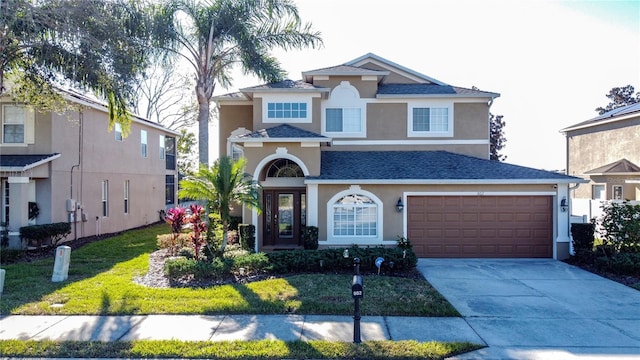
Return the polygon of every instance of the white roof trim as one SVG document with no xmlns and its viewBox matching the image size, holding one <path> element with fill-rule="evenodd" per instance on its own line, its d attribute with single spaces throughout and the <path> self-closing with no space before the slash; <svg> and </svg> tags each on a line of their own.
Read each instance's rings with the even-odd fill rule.
<svg viewBox="0 0 640 360">
<path fill-rule="evenodd" d="M 346 179 L 342 180 L 336 179 L 327 180 L 321 179 L 306 179 L 304 184 L 371 184 L 416 185 L 504 185 L 513 184 L 520 185 L 561 184 L 584 183 L 588 183 L 588 180 L 580 179 L 520 179 L 516 180 L 508 179 L 489 179 L 485 180 L 465 179 L 454 179 L 432 180 L 426 179 L 422 180 L 418 179 Z"/>
</svg>

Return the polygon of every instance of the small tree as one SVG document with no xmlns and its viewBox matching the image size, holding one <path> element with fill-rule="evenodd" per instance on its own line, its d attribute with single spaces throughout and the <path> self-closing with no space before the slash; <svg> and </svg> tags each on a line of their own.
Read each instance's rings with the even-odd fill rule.
<svg viewBox="0 0 640 360">
<path fill-rule="evenodd" d="M 503 119 L 503 115 L 495 115 L 490 113 L 490 160 L 502 161 L 506 160 L 507 156 L 499 153 L 505 147 L 506 139 L 504 136 L 504 128 L 506 124 Z"/>
<path fill-rule="evenodd" d="M 231 204 L 239 204 L 258 211 L 262 211 L 259 199 L 259 185 L 251 180 L 250 176 L 244 172 L 246 162 L 244 158 L 235 161 L 226 155 L 219 159 L 209 168 L 201 164 L 200 169 L 193 175 L 186 178 L 180 182 L 179 198 L 186 198 L 207 201 L 207 211 L 219 213 L 223 228 L 223 235 L 221 247 L 219 252 L 223 253 L 227 243 L 227 237 L 231 215 Z"/>
<path fill-rule="evenodd" d="M 207 230 L 207 224 L 201 220 L 205 212 L 203 207 L 199 205 L 190 205 L 191 214 L 188 218 L 188 222 L 192 225 L 192 232 L 190 237 L 192 241 L 194 249 L 195 259 L 200 261 L 200 248 L 205 244 L 205 240 L 203 238 Z"/>
<path fill-rule="evenodd" d="M 621 203 L 615 202 L 609 202 L 602 205 L 603 212 L 602 216 L 598 219 L 598 224 L 602 230 L 606 244 L 611 246 L 616 253 L 621 252 L 636 252 L 640 251 L 640 205 L 631 205 L 627 200 Z"/>
</svg>

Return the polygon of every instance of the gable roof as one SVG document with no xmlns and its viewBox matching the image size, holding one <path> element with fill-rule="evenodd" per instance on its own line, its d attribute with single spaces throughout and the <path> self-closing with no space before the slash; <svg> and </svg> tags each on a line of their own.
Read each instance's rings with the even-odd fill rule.
<svg viewBox="0 0 640 360">
<path fill-rule="evenodd" d="M 347 182 L 370 183 L 429 184 L 532 184 L 585 183 L 589 181 L 580 178 L 543 170 L 536 169 L 489 160 L 443 151 L 323 151 L 321 155 L 321 172 L 319 176 L 311 176 L 306 178 L 306 183 L 342 183 Z"/>
<path fill-rule="evenodd" d="M 424 82 L 431 83 L 439 85 L 448 85 L 446 83 L 425 75 L 413 70 L 381 57 L 375 54 L 371 53 L 366 54 L 348 62 L 344 65 L 360 66 L 368 62 L 372 62 L 386 68 L 393 68 L 423 81 Z"/>
<path fill-rule="evenodd" d="M 566 132 L 583 128 L 585 128 L 614 121 L 623 120 L 631 117 L 640 116 L 640 102 L 633 104 L 614 109 L 603 114 L 588 120 L 570 126 L 566 128 L 560 130 L 560 132 L 566 133 Z"/>
<path fill-rule="evenodd" d="M 585 174 L 593 175 L 604 174 L 612 175 L 615 174 L 640 174 L 640 166 L 636 165 L 624 158 L 617 161 L 585 172 Z"/>
<path fill-rule="evenodd" d="M 0 155 L 0 171 L 5 172 L 22 172 L 51 161 L 61 156 L 58 152 L 53 154 L 27 155 Z"/>
<path fill-rule="evenodd" d="M 311 141 L 326 142 L 331 141 L 331 138 L 287 124 L 283 124 L 274 127 L 263 129 L 229 138 L 230 142 L 250 142 L 253 140 L 260 142 L 272 142 L 295 141 Z"/>
</svg>

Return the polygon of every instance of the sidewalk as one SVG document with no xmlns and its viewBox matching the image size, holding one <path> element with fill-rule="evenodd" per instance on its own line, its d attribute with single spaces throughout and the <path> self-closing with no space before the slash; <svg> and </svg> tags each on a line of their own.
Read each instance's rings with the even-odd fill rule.
<svg viewBox="0 0 640 360">
<path fill-rule="evenodd" d="M 35 316 L 11 315 L 0 317 L 0 339 L 43 340 L 118 341 L 150 340 L 215 341 L 277 339 L 285 341 L 303 340 L 301 341 L 318 340 L 353 342 L 354 325 L 352 316 L 292 315 L 151 315 L 127 316 L 85 316 L 71 315 Z M 470 327 L 463 318 L 407 317 L 379 316 L 363 316 L 361 320 L 361 340 L 414 340 L 422 342 L 431 341 L 464 341 L 479 344 L 485 343 Z"/>
</svg>

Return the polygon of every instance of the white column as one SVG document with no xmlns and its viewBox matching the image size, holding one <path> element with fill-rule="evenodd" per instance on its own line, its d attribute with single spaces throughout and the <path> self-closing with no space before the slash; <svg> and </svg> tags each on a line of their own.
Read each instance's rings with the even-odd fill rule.
<svg viewBox="0 0 640 360">
<path fill-rule="evenodd" d="M 309 226 L 314 226 L 318 227 L 318 211 L 319 207 L 318 200 L 318 184 L 307 184 L 307 207 L 308 211 L 307 224 Z"/>
<path fill-rule="evenodd" d="M 557 230 L 557 235 L 553 252 L 554 258 L 558 259 L 557 248 L 559 243 L 569 243 L 569 248 L 571 247 L 570 226 L 570 206 L 565 207 L 567 208 L 564 212 L 561 204 L 564 199 L 568 205 L 570 201 L 569 196 L 568 184 L 557 184 L 557 194 L 554 206 L 555 206 L 554 213 L 558 215 L 556 216 Z"/>
</svg>

